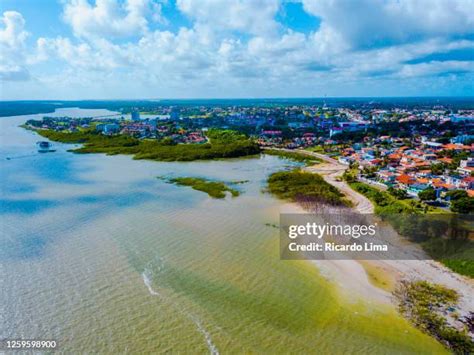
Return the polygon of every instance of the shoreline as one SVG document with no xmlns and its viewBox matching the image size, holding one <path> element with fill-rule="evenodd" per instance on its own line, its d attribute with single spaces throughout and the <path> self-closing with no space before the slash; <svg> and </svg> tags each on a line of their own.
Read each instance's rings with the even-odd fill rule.
<svg viewBox="0 0 474 355">
<path fill-rule="evenodd" d="M 374 270 L 395 287 L 403 280 L 413 281 L 422 280 L 442 285 L 456 291 L 459 295 L 459 301 L 457 305 L 457 311 L 461 317 L 469 315 L 474 309 L 474 280 L 462 275 L 455 273 L 437 261 L 429 260 L 312 260 L 312 263 L 332 277 L 339 286 L 343 293 L 347 293 L 350 297 L 354 297 L 354 292 L 361 298 L 379 303 L 390 304 L 397 308 L 397 301 L 388 287 L 382 287 L 372 280 Z M 303 168 L 307 171 L 320 174 L 326 182 L 336 187 L 342 192 L 354 203 L 353 209 L 357 212 L 363 214 L 374 213 L 374 207 L 371 201 L 364 196 L 351 189 L 346 182 L 339 179 L 347 167 L 328 157 L 324 163 Z M 421 248 L 415 244 L 414 248 Z"/>
</svg>

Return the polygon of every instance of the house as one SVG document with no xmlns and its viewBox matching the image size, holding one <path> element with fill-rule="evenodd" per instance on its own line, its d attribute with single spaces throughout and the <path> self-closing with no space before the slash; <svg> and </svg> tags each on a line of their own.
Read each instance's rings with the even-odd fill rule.
<svg viewBox="0 0 474 355">
<path fill-rule="evenodd" d="M 458 152 L 466 150 L 471 150 L 471 147 L 467 145 L 458 144 L 454 144 L 450 143 L 451 144 L 447 144 L 443 145 L 443 149 L 448 150 L 453 150 Z"/>
<path fill-rule="evenodd" d="M 463 178 L 461 182 L 460 187 L 463 188 L 470 190 L 473 190 L 474 188 L 474 177 L 469 176 L 464 178 Z"/>
<path fill-rule="evenodd" d="M 385 183 L 392 183 L 394 182 L 396 177 L 395 173 L 392 172 L 387 170 L 381 170 L 376 173 L 376 175 L 379 180 L 383 181 Z"/>
<path fill-rule="evenodd" d="M 413 177 L 409 175 L 405 174 L 402 174 L 397 177 L 396 176 L 396 181 L 400 187 L 401 188 L 406 189 L 411 185 L 415 184 L 416 183 L 416 179 Z"/>
<path fill-rule="evenodd" d="M 461 160 L 460 165 L 457 170 L 458 171 L 463 175 L 466 176 L 470 176 L 474 171 L 474 158 L 471 157 L 466 160 Z"/>
<path fill-rule="evenodd" d="M 412 184 L 406 189 L 406 190 L 408 194 L 414 197 L 417 197 L 419 192 L 420 192 L 428 188 L 429 186 L 428 184 L 418 183 L 420 182 L 416 182 Z"/>
<path fill-rule="evenodd" d="M 454 144 L 458 143 L 459 144 L 463 144 L 474 141 L 474 135 L 464 134 L 466 135 L 459 135 L 450 139 L 450 142 Z"/>
<path fill-rule="evenodd" d="M 445 177 L 445 179 L 446 183 L 454 186 L 458 188 L 461 186 L 462 182 L 462 177 L 454 175 L 449 175 Z"/>
<path fill-rule="evenodd" d="M 96 131 L 102 132 L 104 134 L 112 134 L 117 133 L 120 129 L 120 128 L 119 124 L 112 123 L 109 123 L 105 124 L 97 124 L 96 127 Z"/>
<path fill-rule="evenodd" d="M 438 158 L 437 161 L 441 163 L 447 164 L 451 164 L 453 161 L 453 159 L 451 158 L 445 157 L 441 157 L 443 158 Z"/>
</svg>

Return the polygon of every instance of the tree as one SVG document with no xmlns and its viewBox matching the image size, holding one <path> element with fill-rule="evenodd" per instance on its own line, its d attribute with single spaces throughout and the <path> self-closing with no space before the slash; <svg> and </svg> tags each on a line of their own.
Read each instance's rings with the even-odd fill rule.
<svg viewBox="0 0 474 355">
<path fill-rule="evenodd" d="M 459 213 L 470 213 L 474 212 L 474 198 L 470 197 L 464 197 L 456 200 L 451 203 L 451 211 Z"/>
<path fill-rule="evenodd" d="M 469 196 L 465 190 L 453 190 L 446 193 L 446 197 L 447 197 L 452 201 L 467 197 Z"/>
<path fill-rule="evenodd" d="M 408 196 L 407 192 L 405 190 L 401 189 L 396 189 L 392 187 L 389 187 L 387 191 L 393 196 L 399 200 L 402 200 L 407 198 Z"/>
<path fill-rule="evenodd" d="M 436 191 L 432 188 L 430 187 L 418 193 L 418 195 L 419 199 L 423 201 L 432 201 L 436 199 Z"/>
<path fill-rule="evenodd" d="M 432 164 L 430 168 L 431 168 L 431 173 L 435 175 L 439 175 L 443 174 L 443 173 L 445 169 L 445 165 L 443 163 L 440 163 L 436 164 Z"/>
<path fill-rule="evenodd" d="M 343 174 L 342 177 L 344 181 L 349 182 L 353 182 L 357 181 L 357 170 L 353 169 L 346 169 Z"/>
</svg>

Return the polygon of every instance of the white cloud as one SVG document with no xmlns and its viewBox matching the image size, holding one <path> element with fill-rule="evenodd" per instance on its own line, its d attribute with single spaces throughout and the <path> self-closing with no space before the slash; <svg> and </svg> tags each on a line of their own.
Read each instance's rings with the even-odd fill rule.
<svg viewBox="0 0 474 355">
<path fill-rule="evenodd" d="M 116 62 L 116 57 L 113 52 L 115 48 L 107 42 L 101 41 L 95 42 L 96 47 L 92 47 L 89 43 L 83 42 L 74 45 L 69 38 L 58 37 L 53 39 L 40 38 L 37 43 L 38 49 L 38 56 L 43 59 L 52 57 L 62 59 L 70 66 L 83 68 L 91 70 L 109 70 L 121 66 Z"/>
<path fill-rule="evenodd" d="M 115 38 L 120 37 L 129 37 L 145 33 L 148 29 L 148 19 L 162 21 L 161 10 L 161 4 L 148 0 L 128 0 L 124 3 L 120 5 L 117 1 L 111 0 L 96 0 L 95 5 L 91 5 L 87 0 L 70 0 L 65 3 L 63 16 L 66 23 L 70 24 L 75 35 L 81 38 L 92 38 L 111 37 Z"/>
<path fill-rule="evenodd" d="M 6 11 L 0 19 L 1 26 L 0 31 L 0 79 L 5 80 L 27 80 L 30 76 L 28 71 L 24 64 L 25 60 L 25 43 L 28 33 L 25 29 L 25 21 L 23 17 L 20 13 L 13 11 Z"/>
<path fill-rule="evenodd" d="M 474 72 L 474 62 L 450 61 L 445 61 L 441 62 L 437 61 L 433 61 L 428 63 L 421 63 L 413 65 L 403 65 L 399 73 L 399 77 L 404 78 L 425 76 L 442 75 L 447 75 L 452 74 L 458 72 Z"/>
<path fill-rule="evenodd" d="M 356 1 L 340 0 L 302 0 L 305 10 L 309 13 L 322 19 L 323 25 L 338 33 L 346 40 L 355 46 L 368 46 L 376 44 L 387 44 L 399 42 L 418 40 L 426 37 L 459 35 L 471 33 L 474 26 L 474 0 L 360 0 Z"/>
<path fill-rule="evenodd" d="M 177 0 L 177 7 L 189 17 L 197 21 L 198 25 L 211 27 L 217 29 L 233 30 L 253 34 L 268 34 L 273 33 L 278 29 L 278 25 L 274 18 L 279 8 L 279 0 L 235 0 L 231 1 L 209 0 Z"/>
<path fill-rule="evenodd" d="M 28 34 L 24 29 L 25 23 L 23 16 L 19 13 L 15 11 L 5 11 L 3 15 L 0 20 L 2 24 L 3 29 L 0 29 L 0 44 L 12 48 L 18 47 L 22 47 L 26 38 Z"/>
</svg>

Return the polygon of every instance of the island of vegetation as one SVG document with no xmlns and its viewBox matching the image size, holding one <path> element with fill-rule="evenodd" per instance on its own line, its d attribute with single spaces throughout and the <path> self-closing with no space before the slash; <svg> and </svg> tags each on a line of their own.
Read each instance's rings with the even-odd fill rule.
<svg viewBox="0 0 474 355">
<path fill-rule="evenodd" d="M 299 168 L 291 171 L 282 171 L 271 174 L 268 179 L 268 191 L 278 197 L 282 199 L 298 202 L 319 203 L 334 206 L 350 206 L 350 203 L 338 189 L 325 181 L 320 175 L 302 171 Z"/>
<path fill-rule="evenodd" d="M 457 292 L 441 285 L 437 285 L 424 281 L 403 281 L 400 285 L 395 294 L 399 302 L 399 308 L 402 314 L 406 316 L 413 324 L 439 341 L 455 354 L 472 354 L 474 351 L 474 342 L 469 335 L 468 331 L 473 325 L 473 314 L 463 317 L 459 317 L 455 311 L 459 296 Z M 450 324 L 456 324 L 456 327 Z"/>
<path fill-rule="evenodd" d="M 189 177 L 179 177 L 177 178 L 173 178 L 166 180 L 170 183 L 182 186 L 187 186 L 191 187 L 195 190 L 201 191 L 207 193 L 210 197 L 215 198 L 226 198 L 226 192 L 228 192 L 234 197 L 240 196 L 240 192 L 238 190 L 228 187 L 224 182 L 212 181 L 203 178 Z"/>
<path fill-rule="evenodd" d="M 71 151 L 78 153 L 103 153 L 111 155 L 122 154 L 134 155 L 134 159 L 144 159 L 160 161 L 185 161 L 204 160 L 220 158 L 232 158 L 258 154 L 260 151 L 259 145 L 244 134 L 229 130 L 214 129 L 210 129 L 206 135 L 209 141 L 202 144 L 176 144 L 172 140 L 165 138 L 159 141 L 155 140 L 141 140 L 131 136 L 123 135 L 104 135 L 92 130 L 75 131 L 75 132 L 56 131 L 47 129 L 36 129 L 37 133 L 51 140 L 66 143 L 79 143 L 84 145 L 82 147 Z"/>
</svg>

